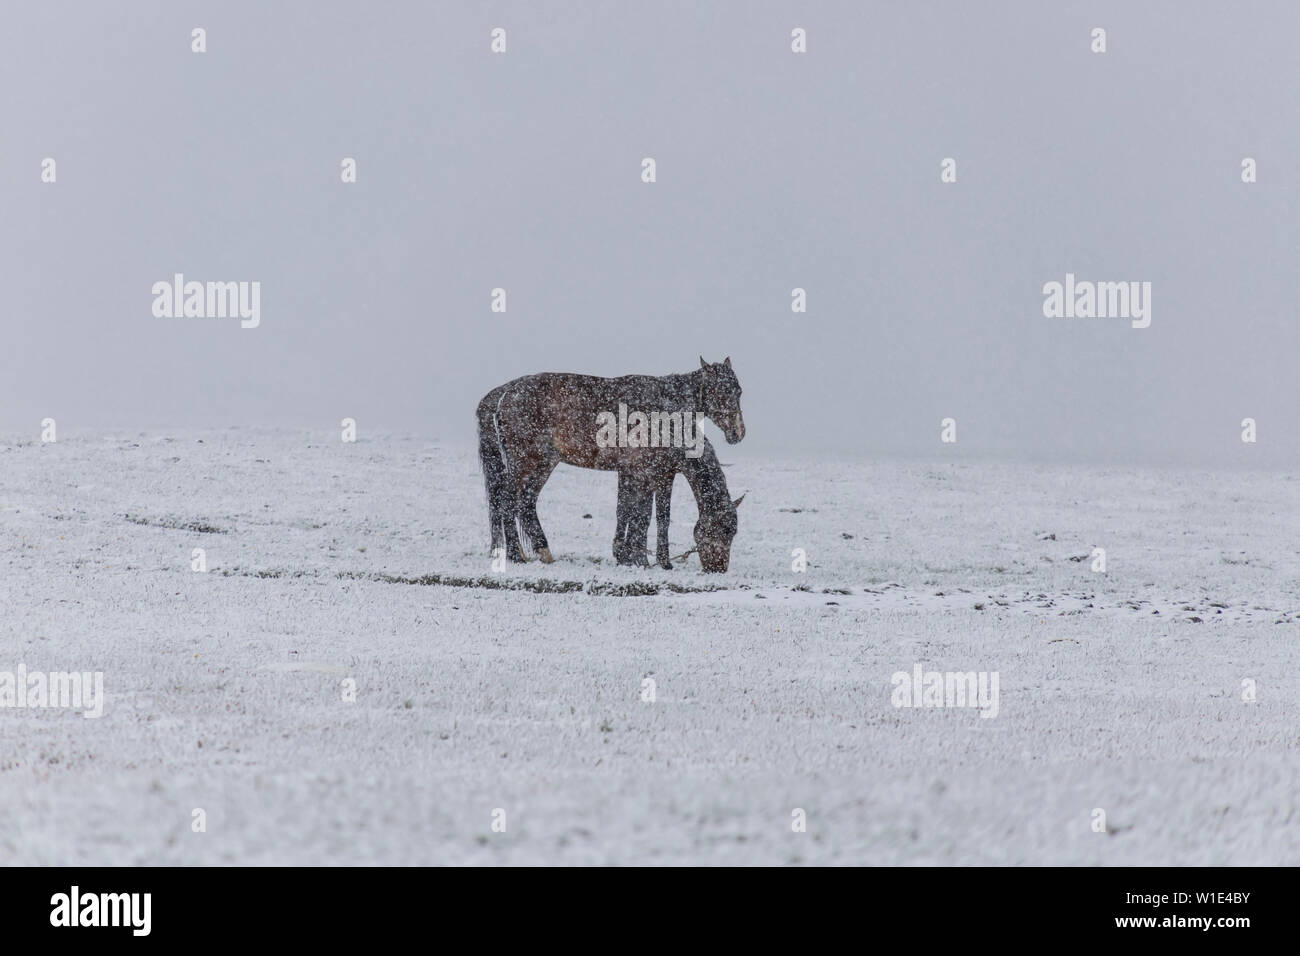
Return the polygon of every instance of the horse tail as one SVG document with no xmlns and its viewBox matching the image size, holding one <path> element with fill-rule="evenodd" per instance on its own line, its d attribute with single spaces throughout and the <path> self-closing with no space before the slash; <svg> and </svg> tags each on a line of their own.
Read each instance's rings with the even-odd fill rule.
<svg viewBox="0 0 1300 956">
<path fill-rule="evenodd" d="M 513 509 L 508 508 L 509 498 L 507 479 L 506 451 L 500 439 L 498 425 L 498 407 L 506 386 L 499 386 L 491 391 L 479 403 L 476 414 L 479 439 L 479 457 L 483 473 L 488 505 L 490 532 L 490 549 L 504 547 L 504 522 L 508 516 L 512 517 Z"/>
</svg>

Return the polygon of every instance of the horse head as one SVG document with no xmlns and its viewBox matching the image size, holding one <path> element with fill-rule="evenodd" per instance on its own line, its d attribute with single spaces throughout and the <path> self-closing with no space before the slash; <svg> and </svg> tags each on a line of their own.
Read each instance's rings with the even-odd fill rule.
<svg viewBox="0 0 1300 956">
<path fill-rule="evenodd" d="M 738 528 L 737 509 L 745 495 L 738 499 L 726 503 L 730 506 L 714 511 L 702 512 L 694 527 L 694 535 L 703 571 L 723 574 L 728 571 L 731 545 Z"/>
<path fill-rule="evenodd" d="M 700 410 L 722 430 L 728 444 L 736 444 L 745 437 L 745 427 L 740 405 L 741 388 L 728 356 L 723 362 L 710 364 L 701 357 L 702 389 L 702 406 Z"/>
</svg>

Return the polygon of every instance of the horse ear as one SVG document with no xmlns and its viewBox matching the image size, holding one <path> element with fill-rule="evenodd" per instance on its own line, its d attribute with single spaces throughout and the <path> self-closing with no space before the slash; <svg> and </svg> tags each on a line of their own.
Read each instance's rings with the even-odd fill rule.
<svg viewBox="0 0 1300 956">
<path fill-rule="evenodd" d="M 740 496 L 740 498 L 736 499 L 732 502 L 734 508 L 738 509 L 740 505 L 746 496 L 747 492 Z"/>
<path fill-rule="evenodd" d="M 731 367 L 731 362 L 729 356 L 724 359 L 724 365 L 729 368 Z"/>
<path fill-rule="evenodd" d="M 701 355 L 700 358 L 701 368 L 708 369 L 708 364 Z"/>
</svg>

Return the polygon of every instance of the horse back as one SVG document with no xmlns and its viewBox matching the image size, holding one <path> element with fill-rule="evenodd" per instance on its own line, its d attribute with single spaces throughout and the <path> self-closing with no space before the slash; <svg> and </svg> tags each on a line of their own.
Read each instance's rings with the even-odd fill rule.
<svg viewBox="0 0 1300 956">
<path fill-rule="evenodd" d="M 633 375 L 610 378 L 572 373 L 538 373 L 516 379 L 503 386 L 498 405 L 498 414 L 504 438 L 511 447 L 528 448 L 541 455 L 557 454 L 562 462 L 582 467 L 614 471 L 626 465 L 628 460 L 641 458 L 637 449 L 599 447 L 596 441 L 597 419 L 603 412 L 618 416 L 620 404 L 629 410 L 654 411 L 665 409 L 680 401 L 680 385 L 670 376 Z"/>
</svg>

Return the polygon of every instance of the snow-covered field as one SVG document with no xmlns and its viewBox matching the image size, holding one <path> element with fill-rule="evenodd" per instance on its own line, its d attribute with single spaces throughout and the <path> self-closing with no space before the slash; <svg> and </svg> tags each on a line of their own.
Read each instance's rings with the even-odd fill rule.
<svg viewBox="0 0 1300 956">
<path fill-rule="evenodd" d="M 1300 674 L 1300 480 L 1288 473 L 1221 473 L 964 463 L 774 461 L 720 447 L 733 496 L 747 490 L 729 575 L 612 566 L 615 476 L 560 467 L 539 505 L 557 563 L 491 571 L 481 479 L 471 450 L 397 436 L 340 443 L 337 434 L 234 430 L 60 435 L 56 444 L 0 436 L 0 671 L 103 671 L 106 700 L 100 720 L 69 709 L 0 708 L 0 862 L 26 864 L 854 863 L 1300 864 Z M 895 708 L 891 676 L 914 668 L 999 674 L 999 714 L 988 720 L 971 708 Z M 695 506 L 678 478 L 673 553 L 689 547 Z M 807 550 L 807 573 L 791 571 L 793 549 Z M 191 571 L 192 549 L 205 549 L 207 573 Z M 1093 548 L 1106 549 L 1107 573 L 1092 571 Z M 794 809 L 806 811 L 807 832 L 792 832 Z M 1106 811 L 1106 833 L 1093 832 L 1093 809 Z M 193 810 L 205 811 L 207 832 L 192 831 Z"/>
</svg>

